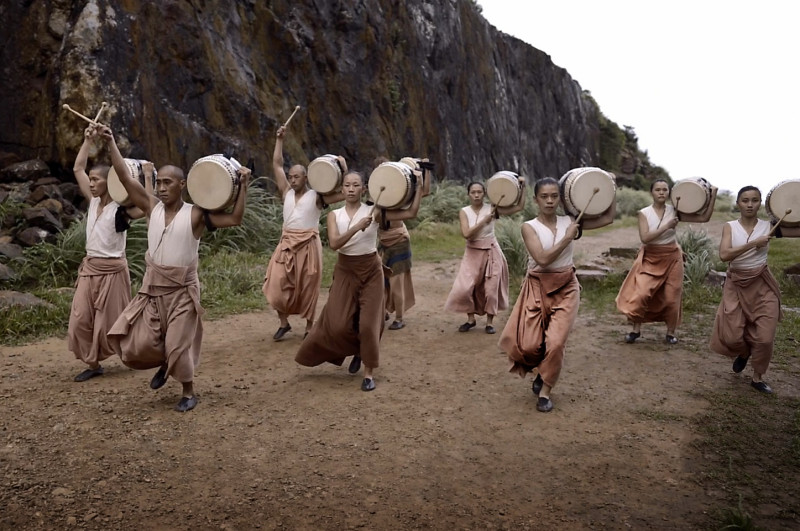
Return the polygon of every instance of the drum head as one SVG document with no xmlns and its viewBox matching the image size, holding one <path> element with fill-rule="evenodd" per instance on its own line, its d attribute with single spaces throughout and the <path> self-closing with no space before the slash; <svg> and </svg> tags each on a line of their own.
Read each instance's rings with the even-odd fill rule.
<svg viewBox="0 0 800 531">
<path fill-rule="evenodd" d="M 327 194 L 336 190 L 341 185 L 342 174 L 335 156 L 331 155 L 326 155 L 315 159 L 308 165 L 308 184 L 312 189 L 321 194 Z"/>
<path fill-rule="evenodd" d="M 517 174 L 509 171 L 499 171 L 489 178 L 486 183 L 487 195 L 492 204 L 502 207 L 514 206 L 519 200 L 521 190 Z"/>
<path fill-rule="evenodd" d="M 682 213 L 689 214 L 693 214 L 698 212 L 706 206 L 708 199 L 708 189 L 704 187 L 701 183 L 695 180 L 688 179 L 676 182 L 673 187 L 670 196 L 673 205 L 677 204 L 676 210 Z"/>
<path fill-rule="evenodd" d="M 121 205 L 126 206 L 130 203 L 129 198 L 129 194 L 120 181 L 117 173 L 113 167 L 109 171 L 107 179 L 107 187 L 110 198 Z M 132 178 L 137 179 L 141 182 L 143 181 L 141 166 L 138 160 L 132 159 L 123 159 Z"/>
<path fill-rule="evenodd" d="M 203 209 L 210 210 L 218 210 L 223 209 L 230 205 L 234 197 L 236 178 L 236 173 L 230 163 L 223 156 L 211 156 L 198 159 L 190 169 L 187 179 L 187 190 L 193 202 Z"/>
<path fill-rule="evenodd" d="M 765 206 L 771 217 L 776 221 L 786 215 L 781 225 L 796 225 L 800 224 L 800 180 L 788 180 L 782 182 L 777 185 L 769 192 Z M 788 209 L 791 209 L 791 213 L 784 215 Z"/>
<path fill-rule="evenodd" d="M 615 200 L 616 187 L 612 177 L 608 172 L 597 168 L 588 168 L 582 171 L 574 173 L 567 177 L 567 184 L 565 188 L 565 193 L 569 193 L 571 204 L 579 211 L 575 215 L 585 208 L 585 216 L 599 216 L 608 210 Z M 594 194 L 594 188 L 598 188 L 598 192 Z"/>
<path fill-rule="evenodd" d="M 409 198 L 409 192 L 411 188 L 411 169 L 405 163 L 385 162 L 380 165 L 371 173 L 368 183 L 368 188 L 370 196 L 377 206 L 383 208 L 396 208 L 402 206 Z"/>
<path fill-rule="evenodd" d="M 415 170 L 419 171 L 420 169 L 419 163 L 419 159 L 418 159 L 411 157 L 403 157 L 399 162 L 407 165 L 407 166 L 413 170 Z"/>
</svg>

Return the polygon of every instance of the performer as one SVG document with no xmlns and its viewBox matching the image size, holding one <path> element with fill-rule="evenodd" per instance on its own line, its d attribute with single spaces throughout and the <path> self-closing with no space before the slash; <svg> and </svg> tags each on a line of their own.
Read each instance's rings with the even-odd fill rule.
<svg viewBox="0 0 800 531">
<path fill-rule="evenodd" d="M 712 214 L 717 188 L 712 188 L 712 198 L 702 213 L 692 214 L 679 213 L 668 201 L 671 189 L 665 180 L 658 179 L 652 182 L 650 189 L 654 204 L 639 211 L 638 216 L 639 235 L 642 245 L 632 267 L 622 285 L 616 300 L 617 308 L 632 322 L 632 331 L 625 336 L 625 343 L 632 343 L 641 336 L 641 323 L 664 321 L 667 327 L 665 341 L 669 344 L 676 344 L 678 340 L 675 334 L 682 317 L 683 254 L 677 240 L 675 229 L 679 221 L 707 222 Z"/>
<path fill-rule="evenodd" d="M 330 247 L 339 253 L 327 302 L 308 337 L 302 344 L 294 359 L 303 366 L 315 366 L 328 362 L 340 366 L 348 355 L 355 354 L 348 371 L 353 374 L 358 372 L 363 359 L 364 378 L 360 387 L 364 392 L 376 389 L 372 371 L 379 366 L 379 345 L 383 330 L 384 280 L 381 262 L 377 254 L 376 241 L 378 226 L 373 213 L 373 208 L 360 201 L 365 188 L 365 178 L 358 172 L 350 171 L 344 176 L 342 189 L 345 197 L 345 207 L 327 213 L 327 228 Z M 384 219 L 395 220 L 398 211 L 386 211 Z"/>
<path fill-rule="evenodd" d="M 549 394 L 558 380 L 562 368 L 567 338 L 578 314 L 580 290 L 573 263 L 573 242 L 579 235 L 581 227 L 570 216 L 556 216 L 556 210 L 560 201 L 559 185 L 555 179 L 547 177 L 537 181 L 534 187 L 534 196 L 539 209 L 538 217 L 523 224 L 522 234 L 525 245 L 530 255 L 529 268 L 518 298 L 499 341 L 500 348 L 507 353 L 512 364 L 510 371 L 523 377 L 538 367 L 538 373 L 533 382 L 533 393 L 538 395 L 537 410 L 546 413 L 554 408 Z M 598 228 L 612 223 L 615 211 L 614 206 L 597 218 L 583 219 L 582 228 Z"/>
<path fill-rule="evenodd" d="M 493 318 L 498 312 L 508 307 L 508 267 L 505 257 L 494 236 L 494 220 L 501 215 L 511 215 L 523 209 L 525 200 L 524 188 L 519 202 L 514 206 L 500 207 L 483 203 L 486 190 L 482 182 L 470 182 L 467 187 L 471 205 L 462 208 L 459 214 L 461 232 L 466 241 L 466 246 L 456 279 L 445 304 L 445 310 L 467 314 L 468 320 L 458 328 L 459 332 L 467 332 L 476 326 L 475 315 L 487 315 L 485 330 L 486 334 L 494 334 Z M 524 180 L 520 178 L 520 184 L 524 187 Z"/>
<path fill-rule="evenodd" d="M 411 275 L 412 255 L 409 233 L 403 220 L 413 219 L 417 216 L 422 197 L 429 195 L 431 178 L 423 172 L 415 171 L 417 178 L 422 178 L 422 186 L 417 186 L 411 205 L 406 209 L 397 211 L 393 220 L 384 220 L 385 211 L 381 210 L 378 234 L 379 243 L 378 250 L 381 256 L 384 267 L 392 272 L 387 281 L 386 303 L 385 308 L 387 321 L 392 314 L 396 317 L 387 329 L 396 331 L 405 327 L 404 313 L 415 304 L 415 297 Z M 376 166 L 388 160 L 380 157 L 376 162 Z"/>
<path fill-rule="evenodd" d="M 125 365 L 138 370 L 159 368 L 149 384 L 154 390 L 162 387 L 170 376 L 182 383 L 182 397 L 174 409 L 183 412 L 193 409 L 198 404 L 193 385 L 194 371 L 199 362 L 203 330 L 201 316 L 204 311 L 200 304 L 200 288 L 197 273 L 199 240 L 205 230 L 239 225 L 243 217 L 250 170 L 243 167 L 239 170 L 241 189 L 231 213 L 205 211 L 181 199 L 187 182 L 181 168 L 169 165 L 159 168 L 156 183 L 156 196 L 149 195 L 138 181 L 130 178 L 110 128 L 104 127 L 101 133 L 109 145 L 113 165 L 133 203 L 145 213 L 148 219 L 148 251 L 146 257 L 147 266 L 140 291 L 125 309 L 109 332 L 110 341 Z M 145 179 L 152 179 L 153 163 L 143 163 Z"/>
<path fill-rule="evenodd" d="M 756 218 L 761 204 L 761 194 L 758 188 L 746 185 L 738 192 L 736 203 L 740 213 L 739 219 L 725 223 L 718 256 L 729 264 L 721 301 L 716 314 L 710 345 L 713 351 L 733 359 L 733 371 L 740 374 L 751 359 L 753 371 L 751 385 L 760 392 L 770 394 L 774 391 L 763 379 L 772 356 L 777 325 L 781 317 L 779 285 L 767 266 L 767 258 L 770 235 L 770 222 Z M 781 236 L 800 237 L 800 228 L 790 228 L 780 227 Z"/>
<path fill-rule="evenodd" d="M 74 381 L 83 382 L 105 373 L 100 362 L 112 356 L 114 351 L 106 336 L 109 329 L 131 299 L 131 288 L 129 270 L 125 255 L 127 218 L 138 218 L 144 215 L 139 209 L 131 208 L 129 213 L 109 196 L 107 185 L 109 166 L 95 165 L 86 173 L 89 151 L 99 134 L 93 124 L 84 131 L 84 140 L 76 158 L 73 171 L 81 192 L 88 202 L 86 233 L 86 255 L 79 268 L 75 291 L 72 303 L 68 328 L 68 349 L 89 367 L 74 377 Z"/>
<path fill-rule="evenodd" d="M 276 185 L 284 202 L 283 215 L 284 220 L 281 238 L 275 249 L 268 265 L 262 290 L 268 302 L 278 313 L 280 325 L 273 337 L 275 341 L 282 339 L 291 328 L 287 317 L 298 314 L 306 320 L 306 336 L 312 327 L 321 286 L 322 266 L 322 247 L 319 235 L 319 219 L 322 209 L 329 204 L 342 201 L 344 197 L 340 191 L 322 196 L 307 186 L 306 167 L 294 164 L 289 170 L 288 179 L 284 170 L 283 141 L 286 131 L 285 125 L 278 128 L 273 157 L 273 168 Z M 346 163 L 342 157 L 338 157 L 342 169 L 346 172 Z"/>
</svg>

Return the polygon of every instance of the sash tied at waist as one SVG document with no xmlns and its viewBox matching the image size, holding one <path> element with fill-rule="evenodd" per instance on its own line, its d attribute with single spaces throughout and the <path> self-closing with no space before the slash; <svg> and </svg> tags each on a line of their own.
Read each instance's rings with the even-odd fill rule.
<svg viewBox="0 0 800 531">
<path fill-rule="evenodd" d="M 284 229 L 280 240 L 275 250 L 275 261 L 283 265 L 287 272 L 294 270 L 294 257 L 298 250 L 318 238 L 320 231 L 316 228 L 311 229 Z M 308 273 L 313 274 L 317 273 L 317 263 L 311 259 L 308 263 Z"/>
<path fill-rule="evenodd" d="M 489 237 L 473 240 L 466 240 L 466 247 L 469 248 L 479 250 L 487 250 L 496 249 L 499 251 L 499 246 L 494 236 L 489 236 Z M 484 276 L 487 278 L 494 276 L 496 270 L 502 267 L 498 260 L 502 256 L 501 252 L 489 252 Z"/>
</svg>

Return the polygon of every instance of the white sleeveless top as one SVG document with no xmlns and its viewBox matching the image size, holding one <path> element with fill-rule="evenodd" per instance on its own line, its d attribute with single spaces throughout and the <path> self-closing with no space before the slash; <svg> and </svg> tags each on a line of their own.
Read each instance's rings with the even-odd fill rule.
<svg viewBox="0 0 800 531">
<path fill-rule="evenodd" d="M 101 201 L 100 197 L 93 197 L 90 202 L 87 214 L 86 237 L 86 253 L 88 257 L 111 258 L 117 258 L 125 255 L 126 243 L 126 232 L 117 233 L 115 229 L 115 216 L 119 204 L 111 200 L 103 209 L 101 215 L 97 217 L 97 210 Z"/>
<path fill-rule="evenodd" d="M 296 195 L 294 190 L 290 188 L 285 196 L 283 210 L 283 229 L 296 229 L 305 230 L 318 228 L 321 211 L 317 206 L 317 192 L 310 189 L 305 191 L 298 201 L 295 200 Z"/>
<path fill-rule="evenodd" d="M 567 229 L 573 221 L 569 216 L 557 216 L 556 231 L 554 236 L 552 230 L 535 218 L 525 223 L 535 230 L 544 251 L 551 249 L 564 238 Z M 573 265 L 573 246 L 574 242 L 570 242 L 554 262 L 545 267 L 540 267 L 531 256 L 528 264 L 529 268 L 538 271 L 544 271 L 561 269 Z"/>
<path fill-rule="evenodd" d="M 159 201 L 153 209 L 149 220 L 148 231 L 148 253 L 156 264 L 168 266 L 186 266 L 197 265 L 198 259 L 199 239 L 195 238 L 193 233 L 191 215 L 193 205 L 186 202 L 172 220 L 169 225 L 165 227 L 165 213 L 163 203 Z"/>
<path fill-rule="evenodd" d="M 759 219 L 749 238 L 747 233 L 738 220 L 727 222 L 731 229 L 731 243 L 732 247 L 738 247 L 758 238 L 769 234 L 771 227 L 770 222 Z M 737 270 L 757 268 L 766 263 L 768 251 L 768 245 L 761 248 L 753 248 L 743 253 L 730 262 L 730 267 Z"/>
<path fill-rule="evenodd" d="M 468 222 L 468 227 L 471 228 L 477 224 L 478 220 L 487 215 L 491 214 L 491 205 L 487 204 L 484 204 L 480 211 L 476 214 L 472 207 L 468 206 L 461 209 L 466 214 Z M 490 236 L 494 236 L 494 219 L 488 225 L 484 226 L 478 234 L 474 236 L 474 240 L 482 239 Z"/>
<path fill-rule="evenodd" d="M 359 256 L 373 253 L 377 251 L 377 235 L 379 224 L 373 221 L 369 227 L 364 231 L 359 231 L 351 237 L 349 241 L 338 250 L 339 253 L 351 256 Z M 335 219 L 339 233 L 344 234 L 350 227 L 361 219 L 369 216 L 372 207 L 362 203 L 360 207 L 351 220 L 346 211 L 346 207 L 334 210 Z"/>
<path fill-rule="evenodd" d="M 677 216 L 673 205 L 666 204 L 663 219 L 659 218 L 652 205 L 639 210 L 645 217 L 648 224 L 648 228 L 651 232 L 664 225 Z M 649 244 L 658 245 L 666 245 L 677 241 L 675 228 L 664 231 L 657 239 L 650 241 Z"/>
</svg>

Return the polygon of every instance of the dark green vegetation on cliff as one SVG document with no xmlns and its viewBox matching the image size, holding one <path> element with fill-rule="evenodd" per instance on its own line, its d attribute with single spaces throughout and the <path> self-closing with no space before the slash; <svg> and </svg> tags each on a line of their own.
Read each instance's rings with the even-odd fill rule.
<svg viewBox="0 0 800 531">
<path fill-rule="evenodd" d="M 55 167 L 70 168 L 85 124 L 60 108 L 65 103 L 90 115 L 104 101 L 111 103 L 110 122 L 133 156 L 188 167 L 198 157 L 233 148 L 241 160 L 254 155 L 259 173 L 266 173 L 276 128 L 297 104 L 302 106 L 287 140 L 287 162 L 307 163 L 309 158 L 331 151 L 345 155 L 355 167 L 368 168 L 375 156 L 425 155 L 437 162 L 440 176 L 457 180 L 488 176 L 498 169 L 512 169 L 532 177 L 558 176 L 575 166 L 598 165 L 619 174 L 623 183 L 637 184 L 662 172 L 639 151 L 632 128 L 621 129 L 602 115 L 597 104 L 563 68 L 554 65 L 547 54 L 493 28 L 470 0 L 428 1 L 375 0 L 235 2 L 168 0 L 158 2 L 40 0 L 3 2 L 0 12 L 10 30 L 2 39 L 0 58 L 6 69 L 0 87 L 0 148 L 6 160 L 40 157 Z"/>
</svg>

